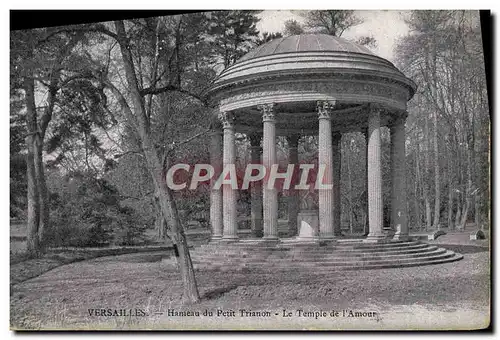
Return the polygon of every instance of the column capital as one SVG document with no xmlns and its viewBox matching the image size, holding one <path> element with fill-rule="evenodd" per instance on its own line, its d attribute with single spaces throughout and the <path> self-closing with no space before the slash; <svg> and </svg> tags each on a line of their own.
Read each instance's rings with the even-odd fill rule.
<svg viewBox="0 0 500 340">
<path fill-rule="evenodd" d="M 262 114 L 263 122 L 268 121 L 275 122 L 275 103 L 268 103 L 266 104 L 258 105 L 258 108 Z"/>
<path fill-rule="evenodd" d="M 298 142 L 300 138 L 300 136 L 296 134 L 292 134 L 294 135 L 287 135 L 286 137 L 289 149 L 290 148 L 297 148 L 298 146 Z"/>
<path fill-rule="evenodd" d="M 222 124 L 223 129 L 233 129 L 234 127 L 234 116 L 232 112 L 228 111 L 222 111 L 218 114 L 218 118 Z"/>
<path fill-rule="evenodd" d="M 336 101 L 319 101 L 317 102 L 317 106 L 318 118 L 321 119 L 331 119 L 331 115 L 336 104 Z"/>
</svg>

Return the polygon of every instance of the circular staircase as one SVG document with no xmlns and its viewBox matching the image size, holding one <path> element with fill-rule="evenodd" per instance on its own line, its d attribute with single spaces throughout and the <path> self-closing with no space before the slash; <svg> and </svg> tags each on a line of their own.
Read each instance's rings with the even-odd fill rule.
<svg viewBox="0 0 500 340">
<path fill-rule="evenodd" d="M 287 242 L 274 243 L 243 240 L 235 243 L 213 242 L 196 248 L 191 251 L 191 256 L 195 269 L 202 270 L 212 270 L 238 272 L 261 272 L 295 270 L 330 271 L 389 268 L 429 265 L 456 261 L 462 259 L 462 255 L 449 250 L 415 240 L 401 241 L 392 240 L 379 243 L 369 243 L 358 240 L 339 240 L 335 243 Z"/>
</svg>

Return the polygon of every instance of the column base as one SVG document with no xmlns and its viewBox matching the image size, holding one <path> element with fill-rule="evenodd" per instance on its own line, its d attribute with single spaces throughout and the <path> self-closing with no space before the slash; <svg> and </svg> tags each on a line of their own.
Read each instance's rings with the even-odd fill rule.
<svg viewBox="0 0 500 340">
<path fill-rule="evenodd" d="M 319 244 L 321 240 L 320 239 L 319 237 L 298 237 L 297 235 L 297 237 L 289 239 L 284 239 L 282 242 L 285 244 L 291 245 L 298 244 Z"/>
<path fill-rule="evenodd" d="M 267 241 L 278 241 L 280 237 L 272 235 L 266 235 L 268 236 L 264 236 L 263 235 L 262 240 Z"/>
<path fill-rule="evenodd" d="M 221 240 L 222 240 L 222 236 L 216 235 L 218 236 L 213 236 L 210 238 L 210 242 L 217 242 Z"/>
<path fill-rule="evenodd" d="M 386 240 L 387 240 L 387 238 L 385 234 L 381 233 L 371 233 L 373 234 L 368 234 L 367 238 L 362 241 L 364 242 L 371 243 L 382 242 Z"/>
<path fill-rule="evenodd" d="M 221 240 L 221 241 L 226 242 L 237 242 L 239 241 L 239 237 L 236 235 L 224 235 Z"/>
<path fill-rule="evenodd" d="M 334 235 L 330 235 L 326 236 L 320 236 L 319 239 L 320 242 L 332 242 L 336 241 L 336 239 Z"/>
<path fill-rule="evenodd" d="M 390 238 L 394 236 L 396 232 L 395 231 L 395 230 L 390 227 L 386 227 L 382 229 L 384 230 L 382 231 L 385 236 L 386 234 L 386 237 Z"/>
<path fill-rule="evenodd" d="M 256 244 L 258 244 L 268 246 L 273 246 L 279 244 L 281 241 L 281 239 L 277 238 L 267 238 L 263 237 L 256 240 Z"/>
<path fill-rule="evenodd" d="M 405 241 L 410 239 L 409 235 L 408 234 L 404 234 L 398 233 L 396 232 L 392 238 L 394 240 L 403 240 Z"/>
</svg>

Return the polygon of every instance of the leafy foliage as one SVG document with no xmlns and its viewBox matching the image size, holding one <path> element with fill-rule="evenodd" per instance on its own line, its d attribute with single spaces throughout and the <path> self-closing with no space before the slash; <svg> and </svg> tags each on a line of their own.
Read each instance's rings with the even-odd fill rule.
<svg viewBox="0 0 500 340">
<path fill-rule="evenodd" d="M 103 179 L 97 179 L 85 173 L 74 173 L 70 175 L 62 176 L 54 171 L 49 178 L 49 185 L 52 191 L 51 199 L 53 227 L 50 234 L 51 246 L 64 246 L 91 247 L 111 245 L 132 245 L 143 241 L 146 228 L 142 222 L 140 217 L 132 208 L 122 206 L 119 192 L 107 181 Z"/>
<path fill-rule="evenodd" d="M 235 62 L 247 52 L 253 46 L 252 42 L 256 41 L 259 33 L 256 28 L 256 25 L 259 20 L 256 15 L 258 11 L 218 11 L 210 13 L 210 24 L 208 33 L 213 41 L 213 46 L 214 50 L 212 55 L 218 60 L 221 60 L 222 65 L 226 68 Z"/>
<path fill-rule="evenodd" d="M 256 46 L 259 46 L 275 39 L 282 38 L 283 36 L 281 33 L 277 32 L 270 33 L 268 32 L 263 32 L 261 37 L 255 42 Z"/>
<path fill-rule="evenodd" d="M 362 20 L 356 16 L 353 10 L 311 10 L 306 15 L 306 27 L 319 32 L 340 37 L 348 29 L 362 23 Z"/>
<path fill-rule="evenodd" d="M 285 22 L 284 27 L 283 34 L 286 36 L 303 34 L 305 32 L 304 29 L 301 24 L 297 21 L 293 19 L 290 19 Z"/>
</svg>

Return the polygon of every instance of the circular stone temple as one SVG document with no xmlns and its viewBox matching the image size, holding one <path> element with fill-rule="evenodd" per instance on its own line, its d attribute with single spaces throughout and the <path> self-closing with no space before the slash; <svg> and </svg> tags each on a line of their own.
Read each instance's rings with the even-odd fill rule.
<svg viewBox="0 0 500 340">
<path fill-rule="evenodd" d="M 215 125 L 211 137 L 211 162 L 216 171 L 236 161 L 236 133 L 247 135 L 251 145 L 251 164 L 261 164 L 267 169 L 278 163 L 276 145 L 278 135 L 286 137 L 288 144 L 288 164 L 299 164 L 298 143 L 301 137 L 318 136 L 317 163 L 326 169 L 323 178 L 326 188 L 317 190 L 317 209 L 302 209 L 298 190 L 289 190 L 287 200 L 288 221 L 283 239 L 282 225 L 278 231 L 278 200 L 277 189 L 258 182 L 251 183 L 251 239 L 239 240 L 237 222 L 237 191 L 229 185 L 222 185 L 222 189 L 211 189 L 211 209 L 212 243 L 198 251 L 202 261 L 214 262 L 213 256 L 222 248 L 223 254 L 234 247 L 244 251 L 251 244 L 274 248 L 286 245 L 311 244 L 327 245 L 333 249 L 357 244 L 356 252 L 389 250 L 391 265 L 400 265 L 399 257 L 409 265 L 416 265 L 416 253 L 432 263 L 459 258 L 456 254 L 442 249 L 438 250 L 408 239 L 405 174 L 405 126 L 407 103 L 415 93 L 416 85 L 389 61 L 375 55 L 367 48 L 337 37 L 323 34 L 300 34 L 272 40 L 252 50 L 218 76 L 206 94 L 210 106 L 214 108 Z M 341 233 L 340 171 L 341 155 L 341 134 L 350 132 L 363 132 L 367 143 L 368 233 L 364 239 L 346 239 Z M 390 228 L 384 228 L 383 221 L 381 151 L 381 127 L 389 127 L 391 137 L 391 177 Z M 355 260 L 342 261 L 355 267 L 359 265 L 359 255 Z M 265 250 L 250 253 L 263 255 Z"/>
</svg>

